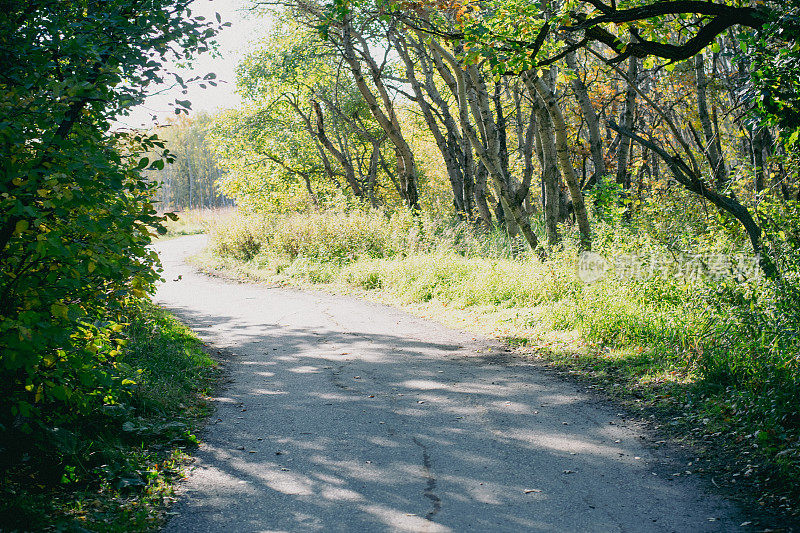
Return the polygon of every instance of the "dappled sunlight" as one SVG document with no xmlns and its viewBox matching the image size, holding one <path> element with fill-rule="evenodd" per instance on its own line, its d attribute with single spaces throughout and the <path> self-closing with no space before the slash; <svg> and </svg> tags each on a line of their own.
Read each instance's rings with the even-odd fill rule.
<svg viewBox="0 0 800 533">
<path fill-rule="evenodd" d="M 498 383 L 461 382 L 453 385 L 450 389 L 455 392 L 486 395 L 507 398 L 515 392 L 516 388 L 513 386 L 517 383 L 496 384 Z"/>
<path fill-rule="evenodd" d="M 301 374 L 316 373 L 322 372 L 318 367 L 307 365 L 286 369 L 290 372 Z"/>
<path fill-rule="evenodd" d="M 351 395 L 339 393 L 326 393 L 313 392 L 309 393 L 309 397 L 310 396 L 324 400 L 328 400 L 340 402 L 352 402 L 361 401 L 361 398 L 354 397 Z"/>
<path fill-rule="evenodd" d="M 289 393 L 282 390 L 267 389 L 261 388 L 257 388 L 253 390 L 253 394 L 257 396 L 262 395 L 268 396 L 271 395 L 285 395 Z"/>
<path fill-rule="evenodd" d="M 407 416 L 412 417 L 424 417 L 428 416 L 429 412 L 428 410 L 416 408 L 412 408 L 399 408 L 394 411 L 399 415 Z"/>
<path fill-rule="evenodd" d="M 406 513 L 383 505 L 362 505 L 361 509 L 378 519 L 378 521 L 389 527 L 395 531 L 417 532 L 424 531 L 428 533 L 448 533 L 454 531 L 450 528 L 430 521 L 410 513 Z"/>
<path fill-rule="evenodd" d="M 261 467 L 255 474 L 256 477 L 262 480 L 267 487 L 278 492 L 289 495 L 297 495 L 301 496 L 314 494 L 314 481 L 305 476 L 289 471 L 284 471 L 276 465 L 271 468 L 263 468 L 262 464 Z"/>
<path fill-rule="evenodd" d="M 552 432 L 540 432 L 518 428 L 514 428 L 509 430 L 497 431 L 496 435 L 500 438 L 511 439 L 524 443 L 523 445 L 532 449 L 548 449 L 556 452 L 588 454 L 612 459 L 616 461 L 627 462 L 623 457 L 629 454 L 621 447 L 604 445 L 597 442 L 588 441 L 584 438 L 573 434 L 559 434 Z"/>
<path fill-rule="evenodd" d="M 520 379 L 525 367 L 504 368 L 492 360 L 488 365 L 473 355 L 469 366 L 446 359 L 451 353 L 409 338 L 376 335 L 368 330 L 345 336 L 325 328 L 323 336 L 314 331 L 285 329 L 272 350 L 259 350 L 265 360 L 242 360 L 243 370 L 266 365 L 270 371 L 254 370 L 251 374 L 271 386 L 257 387 L 224 402 L 237 410 L 230 440 L 250 442 L 241 451 L 213 453 L 217 461 L 227 465 L 226 479 L 246 479 L 249 489 L 299 499 L 305 506 L 306 518 L 324 517 L 330 505 L 357 505 L 373 528 L 387 526 L 399 531 L 449 531 L 451 526 L 424 518 L 431 508 L 426 487 L 435 486 L 436 499 L 494 508 L 493 514 L 521 527 L 549 529 L 533 516 L 506 515 L 502 509 L 525 502 L 548 515 L 544 510 L 554 496 L 553 482 L 592 494 L 593 488 L 580 488 L 582 480 L 562 472 L 575 472 L 583 476 L 609 462 L 620 470 L 614 477 L 642 477 L 642 461 L 633 457 L 643 452 L 616 426 L 609 426 L 603 415 L 574 429 L 561 423 L 566 409 L 589 402 L 588 396 L 572 390 L 557 393 L 548 384 Z M 259 398 L 273 398 L 293 396 L 290 404 L 277 404 L 274 419 L 282 422 L 264 435 L 255 435 L 247 421 Z M 671 491 L 666 485 L 651 487 L 651 498 L 669 500 Z M 509 457 L 528 457 L 527 463 L 509 471 Z M 319 421 L 323 419 L 335 421 L 335 430 Z M 354 338 L 369 349 L 359 350 L 352 343 Z M 254 340 L 254 347 L 263 344 L 263 337 Z M 450 465 L 447 472 L 439 472 L 440 465 Z M 395 355 L 371 356 L 382 351 Z M 238 351 L 248 351 L 247 345 L 239 345 Z M 407 350 L 415 355 L 396 355 Z M 212 318 L 220 325 L 222 316 Z"/>
<path fill-rule="evenodd" d="M 402 386 L 410 389 L 429 390 L 452 390 L 452 387 L 450 385 L 440 382 L 432 380 L 422 380 L 418 379 L 416 380 L 409 380 L 405 381 L 401 384 Z"/>
<path fill-rule="evenodd" d="M 232 398 L 223 396 L 218 396 L 212 398 L 214 402 L 219 403 L 236 403 L 236 400 Z"/>
<path fill-rule="evenodd" d="M 377 446 L 386 447 L 396 448 L 400 448 L 402 446 L 397 442 L 385 437 L 373 436 L 368 438 L 367 437 L 367 441 Z"/>
<path fill-rule="evenodd" d="M 547 394 L 539 397 L 540 405 L 543 406 L 547 406 L 570 405 L 584 401 L 587 399 L 580 396 L 563 394 Z"/>
<path fill-rule="evenodd" d="M 318 479 L 327 483 L 334 486 L 339 487 L 346 484 L 348 482 L 341 478 L 326 474 L 315 472 L 311 474 L 311 477 Z"/>
<path fill-rule="evenodd" d="M 320 455 L 313 455 L 308 458 L 308 461 L 319 467 L 325 467 L 330 470 L 346 476 L 355 481 L 380 483 L 383 485 L 393 485 L 400 484 L 406 482 L 397 475 L 407 471 L 408 465 L 402 464 L 393 464 L 380 466 L 370 463 L 353 459 L 349 460 L 337 460 Z"/>
<path fill-rule="evenodd" d="M 488 404 L 493 411 L 505 412 L 519 414 L 527 414 L 532 415 L 538 412 L 527 404 L 518 402 L 506 401 L 495 401 Z"/>
<path fill-rule="evenodd" d="M 321 489 L 319 494 L 323 499 L 333 501 L 361 501 L 365 500 L 365 497 L 354 491 L 338 487 L 326 487 Z"/>
<path fill-rule="evenodd" d="M 453 494 L 460 494 L 465 501 L 469 501 L 481 503 L 494 506 L 501 505 L 508 502 L 508 498 L 503 495 L 510 495 L 511 492 L 508 487 L 502 484 L 468 477 L 446 475 L 441 477 L 441 481 L 458 488 Z M 490 475 L 491 474 L 487 474 L 487 479 Z"/>
</svg>

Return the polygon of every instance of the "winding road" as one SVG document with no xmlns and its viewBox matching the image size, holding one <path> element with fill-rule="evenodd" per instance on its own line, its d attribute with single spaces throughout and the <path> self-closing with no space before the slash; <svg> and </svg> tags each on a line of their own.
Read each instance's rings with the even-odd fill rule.
<svg viewBox="0 0 800 533">
<path fill-rule="evenodd" d="M 214 349 L 224 354 L 227 380 L 215 399 L 216 410 L 205 431 L 192 469 L 182 487 L 166 532 L 357 531 L 471 532 L 476 531 L 665 531 L 736 531 L 744 519 L 734 505 L 706 491 L 696 476 L 674 475 L 691 469 L 673 448 L 648 444 L 647 434 L 600 398 L 507 352 L 496 342 L 409 315 L 397 309 L 349 297 L 223 280 L 203 275 L 183 261 L 203 248 L 206 237 L 193 235 L 157 244 L 167 282 L 160 286 L 156 300 L 190 326 Z"/>
</svg>

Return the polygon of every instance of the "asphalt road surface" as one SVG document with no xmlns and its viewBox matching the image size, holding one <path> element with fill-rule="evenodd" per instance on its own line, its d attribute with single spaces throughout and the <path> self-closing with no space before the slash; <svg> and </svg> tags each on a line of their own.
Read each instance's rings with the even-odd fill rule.
<svg viewBox="0 0 800 533">
<path fill-rule="evenodd" d="M 357 531 L 471 532 L 476 531 L 677 531 L 736 531 L 745 519 L 730 502 L 707 492 L 702 481 L 684 473 L 692 468 L 674 450 L 648 445 L 648 436 L 605 401 L 503 350 L 496 342 L 421 319 L 393 308 L 349 297 L 222 280 L 198 273 L 183 260 L 203 249 L 205 237 L 194 236 L 158 243 L 167 281 L 159 289 L 156 300 L 193 328 L 209 345 L 227 355 L 228 383 L 218 392 L 217 403 L 187 481 L 183 483 L 166 532 Z"/>
</svg>

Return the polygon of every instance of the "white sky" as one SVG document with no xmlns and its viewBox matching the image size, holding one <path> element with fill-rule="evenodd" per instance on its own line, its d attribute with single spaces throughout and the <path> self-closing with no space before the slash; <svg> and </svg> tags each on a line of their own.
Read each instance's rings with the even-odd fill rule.
<svg viewBox="0 0 800 533">
<path fill-rule="evenodd" d="M 242 101 L 235 91 L 235 69 L 240 60 L 265 33 L 269 26 L 269 20 L 262 17 L 256 17 L 245 10 L 249 0 L 196 0 L 192 6 L 192 15 L 201 15 L 210 21 L 215 21 L 215 12 L 221 15 L 223 22 L 231 22 L 231 26 L 223 29 L 217 37 L 219 44 L 218 57 L 214 57 L 209 53 L 197 58 L 190 69 L 178 69 L 170 64 L 170 70 L 175 71 L 185 79 L 206 74 L 212 72 L 216 74 L 217 86 L 202 89 L 195 83 L 189 86 L 188 93 L 184 95 L 180 86 L 157 88 L 162 92 L 148 98 L 145 103 L 133 109 L 130 116 L 120 118 L 116 126 L 132 128 L 148 128 L 155 125 L 153 118 L 158 122 L 164 122 L 169 116 L 175 116 L 173 107 L 168 103 L 174 103 L 175 99 L 192 101 L 192 113 L 199 111 L 212 112 L 237 106 Z"/>
</svg>

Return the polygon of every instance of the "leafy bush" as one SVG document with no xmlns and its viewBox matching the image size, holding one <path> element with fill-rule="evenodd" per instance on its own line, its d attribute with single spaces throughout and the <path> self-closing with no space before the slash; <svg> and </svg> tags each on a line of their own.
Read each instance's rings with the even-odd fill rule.
<svg viewBox="0 0 800 533">
<path fill-rule="evenodd" d="M 213 227 L 210 246 L 214 253 L 224 257 L 230 257 L 242 261 L 248 261 L 254 258 L 268 242 L 272 233 L 272 229 L 267 220 L 261 217 L 253 216 L 243 216 L 239 215 L 217 222 Z"/>
<path fill-rule="evenodd" d="M 83 444 L 67 428 L 79 422 L 93 424 L 102 412 L 117 408 L 131 393 L 130 369 L 120 360 L 126 309 L 146 296 L 159 276 L 157 253 L 147 248 L 153 235 L 166 231 L 150 200 L 155 188 L 140 175 L 145 168 L 162 168 L 171 158 L 163 143 L 154 135 L 109 130 L 113 121 L 144 99 L 147 85 L 165 75 L 162 65 L 180 48 L 189 56 L 208 48 L 219 25 L 191 18 L 185 0 L 155 0 L 143 4 L 122 0 L 95 3 L 61 2 L 56 10 L 51 2 L 34 0 L 24 3 L 5 3 L 0 19 L 3 81 L 0 96 L 0 144 L 3 160 L 0 183 L 0 386 L 5 398 L 0 407 L 0 475 L 38 461 L 57 483 L 65 473 L 61 458 Z M 143 154 L 156 154 L 153 162 Z"/>
<path fill-rule="evenodd" d="M 96 405 L 92 411 L 83 411 L 81 417 L 62 417 L 58 426 L 46 432 L 49 442 L 41 443 L 36 453 L 31 453 L 30 436 L 18 435 L 15 442 L 20 460 L 0 474 L 0 530 L 32 530 L 56 525 L 58 529 L 72 530 L 67 526 L 76 516 L 81 518 L 75 525 L 94 530 L 113 531 L 150 530 L 157 524 L 158 510 L 171 490 L 168 478 L 178 475 L 179 447 L 193 446 L 196 440 L 192 433 L 196 429 L 199 418 L 208 412 L 208 406 L 198 393 L 207 393 L 213 383 L 215 363 L 203 351 L 202 344 L 193 333 L 163 311 L 147 303 L 127 308 L 124 314 L 125 326 L 119 333 L 127 342 L 116 357 L 115 366 L 117 375 L 126 385 L 116 393 L 115 401 Z M 92 514 L 97 512 L 100 523 L 92 525 Z"/>
</svg>

